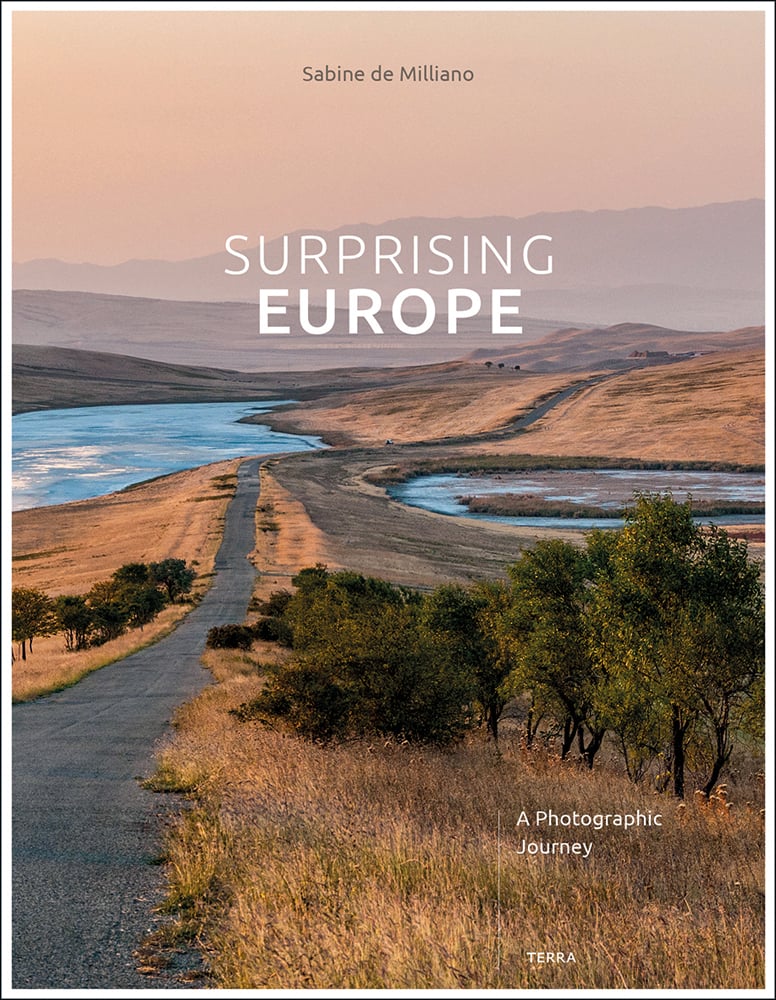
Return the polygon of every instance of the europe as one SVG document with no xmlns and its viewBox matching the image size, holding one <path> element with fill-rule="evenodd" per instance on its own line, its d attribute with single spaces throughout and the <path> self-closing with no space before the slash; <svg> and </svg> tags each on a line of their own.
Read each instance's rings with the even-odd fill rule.
<svg viewBox="0 0 776 1000">
<path fill-rule="evenodd" d="M 437 316 L 437 303 L 429 292 L 421 288 L 407 288 L 400 291 L 384 309 L 390 309 L 392 323 L 398 331 L 410 335 L 420 335 L 431 329 Z M 386 333 L 378 316 L 384 308 L 381 294 L 372 288 L 350 288 L 347 297 L 347 322 L 349 334 L 359 334 L 362 319 L 374 335 Z M 288 322 L 273 321 L 274 317 L 288 316 L 288 305 L 289 289 L 263 289 L 259 290 L 259 335 L 289 335 L 292 331 Z M 509 317 L 518 316 L 519 308 L 515 301 L 521 294 L 521 289 L 492 289 L 490 297 L 491 332 L 495 334 L 522 334 L 522 326 L 509 322 Z M 314 324 L 311 314 L 309 289 L 299 289 L 299 322 L 303 332 L 314 335 L 323 335 L 333 331 L 337 317 L 337 291 L 330 287 L 325 294 L 325 314 L 322 320 Z M 452 288 L 447 290 L 447 334 L 457 334 L 459 320 L 468 319 L 479 314 L 482 307 L 482 296 L 471 288 Z M 405 304 L 409 315 L 405 317 Z"/>
</svg>

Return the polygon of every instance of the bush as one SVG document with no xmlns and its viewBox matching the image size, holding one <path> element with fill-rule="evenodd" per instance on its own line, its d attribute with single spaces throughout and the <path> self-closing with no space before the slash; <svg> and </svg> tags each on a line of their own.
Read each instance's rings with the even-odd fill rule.
<svg viewBox="0 0 776 1000">
<path fill-rule="evenodd" d="M 255 609 L 264 616 L 271 618 L 279 618 L 284 614 L 294 594 L 286 589 L 272 592 L 267 600 L 258 602 L 255 606 Z"/>
<path fill-rule="evenodd" d="M 206 648 L 250 649 L 254 637 L 252 629 L 241 624 L 232 623 L 213 627 L 208 632 L 206 642 Z"/>
<path fill-rule="evenodd" d="M 293 634 L 289 625 L 281 617 L 265 617 L 257 621 L 252 627 L 252 632 L 255 638 L 264 641 L 276 642 L 283 646 L 290 647 L 293 642 Z"/>
<path fill-rule="evenodd" d="M 349 728 L 349 720 L 355 706 L 353 698 L 334 675 L 315 666 L 301 663 L 293 663 L 271 671 L 268 685 L 255 700 L 240 706 L 236 714 L 244 720 L 257 719 L 264 721 L 283 718 L 298 733 L 311 739 L 327 741 L 346 734 Z"/>
<path fill-rule="evenodd" d="M 284 618 L 263 618 L 253 629 L 260 638 L 293 639 L 294 661 L 271 669 L 264 693 L 239 711 L 242 718 L 282 719 L 296 732 L 314 739 L 346 738 L 379 733 L 442 745 L 459 737 L 470 722 L 471 682 L 457 659 L 442 651 L 424 629 L 420 617 L 421 599 L 414 593 L 381 580 L 347 572 L 329 574 L 323 566 L 301 571 L 294 581 L 299 590 L 287 603 Z"/>
</svg>

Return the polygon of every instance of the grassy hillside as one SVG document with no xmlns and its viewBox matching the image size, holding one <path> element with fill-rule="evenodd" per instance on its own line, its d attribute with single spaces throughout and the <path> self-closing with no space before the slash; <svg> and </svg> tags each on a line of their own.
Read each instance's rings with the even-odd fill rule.
<svg viewBox="0 0 776 1000">
<path fill-rule="evenodd" d="M 765 361 L 763 351 L 731 351 L 700 357 L 672 365 L 630 371 L 581 393 L 551 412 L 519 441 L 526 451 L 557 454 L 622 455 L 661 460 L 678 459 L 716 460 L 758 463 L 765 461 Z"/>
<path fill-rule="evenodd" d="M 635 365 L 658 365 L 670 363 L 683 353 L 712 352 L 736 350 L 761 350 L 764 346 L 764 327 L 756 326 L 727 331 L 700 331 L 669 328 L 642 323 L 622 323 L 617 325 L 591 328 L 570 327 L 558 330 L 533 343 L 509 346 L 495 350 L 485 347 L 468 356 L 468 360 L 502 362 L 508 367 L 518 364 L 536 371 L 585 370 L 595 367 L 622 369 Z M 639 359 L 632 356 L 636 353 L 647 356 Z"/>
<path fill-rule="evenodd" d="M 24 344 L 16 344 L 13 349 L 13 412 L 95 405 L 174 402 L 213 402 L 218 401 L 295 398 L 300 399 L 357 383 L 360 375 L 341 370 L 309 374 L 267 373 L 262 374 L 167 363 L 126 355 L 85 350 Z"/>
<path fill-rule="evenodd" d="M 760 464 L 764 458 L 765 426 L 765 377 L 763 352 L 742 350 L 716 353 L 671 364 L 611 373 L 594 385 L 583 385 L 590 373 L 535 373 L 461 364 L 431 377 L 397 372 L 389 386 L 312 400 L 270 419 L 276 429 L 324 434 L 328 439 L 373 447 L 389 439 L 397 444 L 446 440 L 464 453 L 513 453 L 575 455 L 604 455 L 665 460 L 719 460 Z M 508 425 L 551 394 L 578 383 L 581 389 L 525 430 L 510 431 Z"/>
</svg>

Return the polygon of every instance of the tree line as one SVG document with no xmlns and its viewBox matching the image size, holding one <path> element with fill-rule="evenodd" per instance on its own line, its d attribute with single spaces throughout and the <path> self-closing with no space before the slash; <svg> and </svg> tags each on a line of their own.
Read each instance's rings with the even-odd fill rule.
<svg viewBox="0 0 776 1000">
<path fill-rule="evenodd" d="M 12 591 L 12 639 L 18 646 L 18 654 L 24 661 L 32 651 L 34 638 L 62 633 L 67 651 L 77 651 L 102 644 L 121 635 L 129 628 L 142 627 L 151 622 L 166 604 L 174 602 L 190 592 L 196 573 L 184 560 L 171 558 L 148 564 L 137 562 L 124 564 L 107 580 L 96 583 L 85 595 L 63 595 L 53 598 L 38 588 L 14 587 Z"/>
<path fill-rule="evenodd" d="M 326 740 L 379 733 L 442 744 L 454 741 L 479 722 L 496 741 L 505 707 L 519 697 L 524 705 L 524 738 L 529 745 L 540 736 L 556 739 L 563 759 L 574 753 L 592 769 L 603 746 L 616 748 L 631 779 L 638 782 L 648 774 L 682 798 L 688 769 L 702 776 L 703 792 L 710 795 L 739 740 L 761 738 L 764 713 L 764 597 L 759 566 L 748 559 L 747 546 L 717 527 L 696 525 L 689 505 L 666 495 L 638 494 L 622 529 L 590 532 L 582 548 L 560 540 L 541 541 L 508 567 L 508 580 L 444 585 L 427 594 L 352 572 L 330 572 L 322 564 L 302 570 L 294 579 L 295 592 L 278 591 L 261 606 L 262 617 L 254 627 L 221 626 L 242 631 L 211 636 L 211 645 L 249 644 L 253 636 L 282 642 L 294 651 L 285 664 L 266 667 L 267 684 L 258 698 L 237 710 L 241 717 L 283 722 L 307 737 Z"/>
</svg>

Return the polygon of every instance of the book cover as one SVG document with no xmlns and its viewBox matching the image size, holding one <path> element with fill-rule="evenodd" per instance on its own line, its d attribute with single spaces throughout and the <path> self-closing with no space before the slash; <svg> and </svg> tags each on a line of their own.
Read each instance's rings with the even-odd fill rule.
<svg viewBox="0 0 776 1000">
<path fill-rule="evenodd" d="M 769 4 L 530 5 L 3 4 L 6 89 L 4 348 L 7 408 L 5 521 L 4 626 L 13 658 L 6 685 L 8 911 L 6 990 L 503 991 L 768 992 L 768 770 L 767 497 L 766 324 L 773 316 L 765 279 L 771 264 L 772 10 Z"/>
</svg>

